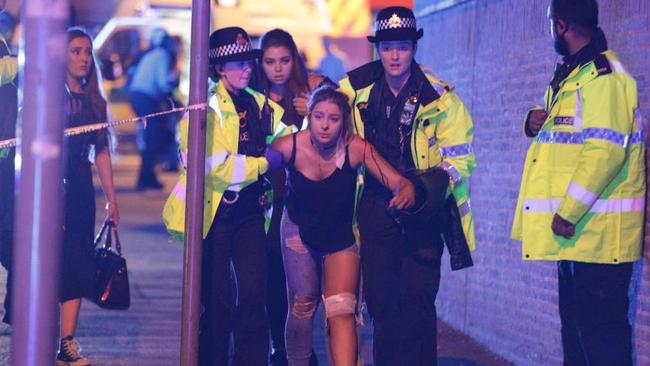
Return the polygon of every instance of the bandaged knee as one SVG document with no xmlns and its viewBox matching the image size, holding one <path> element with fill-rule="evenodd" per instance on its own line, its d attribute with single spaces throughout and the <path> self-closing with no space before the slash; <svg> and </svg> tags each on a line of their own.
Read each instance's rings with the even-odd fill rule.
<svg viewBox="0 0 650 366">
<path fill-rule="evenodd" d="M 327 319 L 336 316 L 354 314 L 355 312 L 357 302 L 356 297 L 353 293 L 340 293 L 328 297 L 324 297 L 323 300 L 325 310 Z"/>
</svg>

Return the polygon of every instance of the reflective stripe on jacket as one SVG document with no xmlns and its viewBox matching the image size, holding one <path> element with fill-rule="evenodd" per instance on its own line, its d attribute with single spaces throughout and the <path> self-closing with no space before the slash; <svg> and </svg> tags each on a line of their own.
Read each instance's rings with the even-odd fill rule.
<svg viewBox="0 0 650 366">
<path fill-rule="evenodd" d="M 527 154 L 511 237 L 522 241 L 522 256 L 530 260 L 571 260 L 595 263 L 618 263 L 635 261 L 640 258 L 644 222 L 646 181 L 645 168 L 645 136 L 642 119 L 638 107 L 636 82 L 625 70 L 613 52 L 605 51 L 594 60 L 573 71 L 562 83 L 554 100 L 550 100 L 552 93 L 549 89 L 546 94 L 548 117 L 538 134 L 534 137 Z M 568 240 L 553 234 L 551 224 L 555 212 L 576 226 L 574 236 Z"/>
<path fill-rule="evenodd" d="M 224 191 L 228 190 L 238 191 L 255 182 L 268 170 L 268 161 L 263 157 L 252 157 L 238 154 L 239 130 L 239 117 L 232 100 L 222 83 L 218 83 L 215 94 L 210 97 L 208 105 L 206 133 L 205 183 L 203 237 L 206 237 L 215 216 Z M 169 197 L 163 209 L 163 220 L 170 234 L 177 238 L 182 238 L 185 225 L 185 219 L 186 167 L 180 174 L 179 180 Z M 273 139 L 291 131 L 281 121 L 283 111 L 281 107 L 260 93 L 248 88 L 244 90 L 254 97 L 261 111 L 265 103 L 269 104 L 273 111 L 272 121 L 274 134 Z M 186 119 L 181 124 L 181 155 L 185 156 L 188 150 L 188 123 Z"/>
<path fill-rule="evenodd" d="M 473 125 L 472 120 L 466 108 L 454 91 L 452 85 L 444 83 L 419 67 L 413 72 L 420 72 L 430 85 L 431 93 L 424 92 L 420 95 L 419 104 L 413 124 L 410 147 L 416 169 L 426 169 L 434 167 L 442 167 L 450 174 L 450 188 L 456 199 L 462 219 L 463 229 L 471 250 L 475 249 L 474 227 L 470 204 L 468 179 L 476 164 L 475 156 L 472 148 L 473 132 Z M 342 80 L 340 90 L 350 98 L 353 113 L 352 117 L 355 131 L 359 136 L 364 137 L 364 127 L 358 105 L 367 103 L 372 89 L 378 78 L 372 75 L 370 82 L 361 82 L 351 81 L 351 77 Z M 377 74 L 377 69 L 382 67 L 380 63 L 376 62 L 365 67 L 375 68 L 369 74 Z"/>
</svg>

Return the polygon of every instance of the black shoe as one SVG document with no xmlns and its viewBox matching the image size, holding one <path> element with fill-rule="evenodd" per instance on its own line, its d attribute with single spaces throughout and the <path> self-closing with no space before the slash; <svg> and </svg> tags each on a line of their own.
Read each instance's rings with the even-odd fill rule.
<svg viewBox="0 0 650 366">
<path fill-rule="evenodd" d="M 72 336 L 69 336 L 62 339 L 61 338 L 59 351 L 56 358 L 56 362 L 57 366 L 90 366 L 91 362 L 80 354 L 81 348 L 77 342 Z"/>
</svg>

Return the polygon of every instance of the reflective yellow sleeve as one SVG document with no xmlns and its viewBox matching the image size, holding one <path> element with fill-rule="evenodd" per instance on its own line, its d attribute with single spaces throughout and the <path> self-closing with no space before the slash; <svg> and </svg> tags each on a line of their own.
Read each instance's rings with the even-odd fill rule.
<svg viewBox="0 0 650 366">
<path fill-rule="evenodd" d="M 266 158 L 243 155 L 237 153 L 236 144 L 238 137 L 238 124 L 220 123 L 215 120 L 212 124 L 214 129 L 211 137 L 213 146 L 212 155 L 206 155 L 206 189 L 212 189 L 218 191 L 233 190 L 238 191 L 255 182 L 268 170 L 268 163 Z M 208 118 L 219 118 L 214 111 L 208 111 Z"/>
<path fill-rule="evenodd" d="M 613 74 L 598 77 L 583 87 L 581 91 L 582 115 L 582 131 L 584 138 L 583 146 L 577 161 L 577 165 L 564 197 L 561 202 L 557 213 L 563 218 L 573 223 L 577 223 L 596 202 L 607 186 L 619 172 L 625 161 L 627 140 L 633 126 L 633 107 L 627 104 L 624 83 Z"/>
<path fill-rule="evenodd" d="M 443 160 L 442 166 L 450 175 L 454 185 L 459 184 L 462 179 L 469 177 L 476 166 L 476 159 L 472 148 L 473 132 L 473 123 L 468 111 L 460 99 L 452 92 L 448 92 L 443 95 L 442 102 L 447 106 L 445 117 L 440 120 L 439 125 L 436 131 L 436 137 Z"/>
</svg>

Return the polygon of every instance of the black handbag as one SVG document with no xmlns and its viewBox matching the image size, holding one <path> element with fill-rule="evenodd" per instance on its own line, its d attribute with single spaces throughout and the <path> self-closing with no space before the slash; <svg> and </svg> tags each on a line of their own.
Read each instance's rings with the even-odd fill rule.
<svg viewBox="0 0 650 366">
<path fill-rule="evenodd" d="M 130 293 L 128 275 L 126 260 L 122 257 L 121 250 L 121 245 L 118 234 L 117 229 L 112 221 L 107 221 L 103 225 L 100 231 L 95 238 L 95 268 L 92 300 L 99 306 L 106 309 L 127 310 L 130 305 Z M 113 235 L 115 238 L 115 249 L 114 251 L 112 245 Z M 104 243 L 101 242 L 105 236 Z"/>
</svg>

